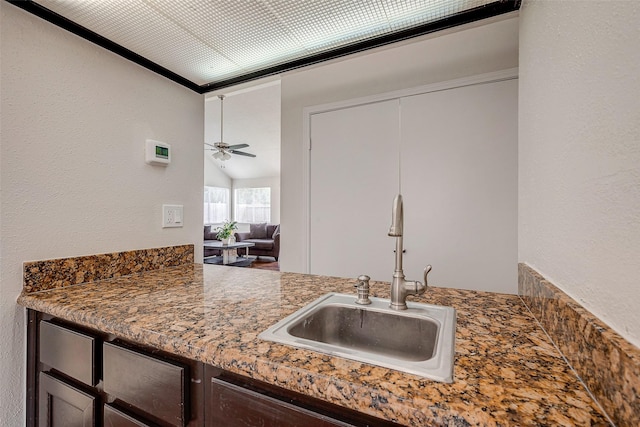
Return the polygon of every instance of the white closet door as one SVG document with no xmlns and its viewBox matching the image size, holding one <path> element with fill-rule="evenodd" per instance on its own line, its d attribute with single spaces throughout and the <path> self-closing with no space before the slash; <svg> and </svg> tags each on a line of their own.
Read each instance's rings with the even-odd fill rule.
<svg viewBox="0 0 640 427">
<path fill-rule="evenodd" d="M 394 240 L 386 235 L 391 223 L 391 207 L 393 198 L 398 190 L 398 140 L 398 99 L 312 115 L 311 121 L 310 190 L 310 273 L 352 278 L 365 273 L 375 280 L 391 280 L 393 272 L 393 260 Z"/>
<path fill-rule="evenodd" d="M 511 293 L 517 292 L 517 80 L 504 81 L 458 88 L 403 98 L 401 102 L 402 140 L 401 183 L 404 202 L 405 228 L 405 275 L 410 279 L 421 279 L 424 266 L 431 263 L 430 284 L 437 286 Z"/>
</svg>

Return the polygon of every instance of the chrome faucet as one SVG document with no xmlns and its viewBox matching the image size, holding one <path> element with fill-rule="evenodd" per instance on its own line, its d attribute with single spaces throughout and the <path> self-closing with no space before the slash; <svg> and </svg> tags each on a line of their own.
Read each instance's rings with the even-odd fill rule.
<svg viewBox="0 0 640 427">
<path fill-rule="evenodd" d="M 427 275 L 431 269 L 431 265 L 427 266 L 424 271 L 424 284 L 418 281 L 410 281 L 406 280 L 403 272 L 403 204 L 402 197 L 399 193 L 394 199 L 392 211 L 392 223 L 388 235 L 396 238 L 395 261 L 395 266 L 391 288 L 391 299 L 390 308 L 396 310 L 407 310 L 406 299 L 408 295 L 419 295 L 425 293 L 427 286 Z"/>
</svg>

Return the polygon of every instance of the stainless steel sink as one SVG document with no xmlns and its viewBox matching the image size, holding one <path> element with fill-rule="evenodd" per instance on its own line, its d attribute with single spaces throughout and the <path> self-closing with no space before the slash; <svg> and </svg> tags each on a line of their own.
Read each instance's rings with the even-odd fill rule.
<svg viewBox="0 0 640 427">
<path fill-rule="evenodd" d="M 418 303 L 407 302 L 408 310 L 398 311 L 389 309 L 389 300 L 371 297 L 371 305 L 364 306 L 355 303 L 356 295 L 330 293 L 325 295 L 277 323 L 258 336 L 263 339 L 368 363 L 418 375 L 442 382 L 452 382 L 455 350 L 455 336 L 456 314 L 454 308 Z"/>
</svg>

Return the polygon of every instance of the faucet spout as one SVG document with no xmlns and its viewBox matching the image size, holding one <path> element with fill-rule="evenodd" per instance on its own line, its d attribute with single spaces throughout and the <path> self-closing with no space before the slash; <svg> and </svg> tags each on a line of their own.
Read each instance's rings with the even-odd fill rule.
<svg viewBox="0 0 640 427">
<path fill-rule="evenodd" d="M 402 196 L 399 194 L 394 197 L 392 212 L 392 224 L 389 230 L 388 235 L 392 237 L 399 237 L 403 235 L 403 203 Z"/>
<path fill-rule="evenodd" d="M 419 295 L 425 293 L 427 286 L 427 275 L 431 268 L 430 264 L 424 271 L 424 284 L 418 281 L 406 281 L 403 271 L 403 204 L 402 197 L 399 193 L 394 199 L 392 211 L 392 223 L 388 235 L 396 238 L 395 263 L 393 278 L 391 285 L 391 299 L 390 308 L 397 310 L 407 310 L 406 299 L 408 295 Z"/>
</svg>

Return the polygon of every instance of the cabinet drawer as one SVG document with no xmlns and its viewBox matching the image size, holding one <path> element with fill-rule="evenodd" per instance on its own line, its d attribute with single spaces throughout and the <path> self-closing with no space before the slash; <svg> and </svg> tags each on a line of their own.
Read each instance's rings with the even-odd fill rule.
<svg viewBox="0 0 640 427">
<path fill-rule="evenodd" d="M 60 372 L 86 384 L 92 386 L 97 385 L 98 379 L 96 361 L 97 342 L 95 337 L 46 321 L 40 321 L 40 362 Z"/>
<path fill-rule="evenodd" d="M 226 382 L 216 378 L 211 378 L 210 391 L 209 411 L 206 416 L 206 427 L 241 427 L 252 426 L 275 427 L 347 427 L 351 425 L 282 401 Z"/>
<path fill-rule="evenodd" d="M 151 427 L 151 425 L 140 421 L 109 405 L 104 405 L 104 427 Z"/>
<path fill-rule="evenodd" d="M 119 345 L 105 342 L 103 346 L 103 379 L 104 391 L 110 395 L 150 415 L 174 426 L 185 426 L 189 418 L 188 385 L 189 375 L 187 366 L 171 361 L 160 360 Z"/>
</svg>

